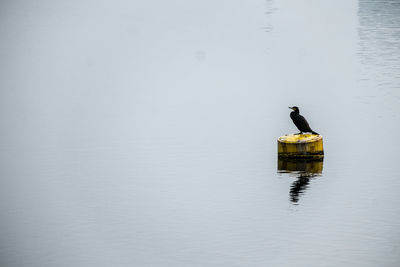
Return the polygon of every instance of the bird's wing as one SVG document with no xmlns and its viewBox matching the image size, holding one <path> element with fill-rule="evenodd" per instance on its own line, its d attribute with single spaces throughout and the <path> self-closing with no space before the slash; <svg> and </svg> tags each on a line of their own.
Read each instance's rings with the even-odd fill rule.
<svg viewBox="0 0 400 267">
<path fill-rule="evenodd" d="M 307 121 L 303 116 L 299 115 L 296 122 L 295 121 L 296 126 L 300 129 L 298 130 L 306 132 L 312 131 Z"/>
</svg>

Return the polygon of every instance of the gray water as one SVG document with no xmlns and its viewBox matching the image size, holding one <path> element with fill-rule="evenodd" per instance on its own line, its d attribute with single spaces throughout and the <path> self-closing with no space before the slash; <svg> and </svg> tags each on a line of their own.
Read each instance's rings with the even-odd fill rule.
<svg viewBox="0 0 400 267">
<path fill-rule="evenodd" d="M 400 1 L 308 1 L 237 1 L 43 1 L 3 1 L 0 5 L 0 182 L 0 266 L 49 266 L 400 266 L 400 177 L 399 161 L 400 47 Z M 276 141 L 279 136 L 297 131 L 290 119 L 288 106 L 297 105 L 313 129 L 324 136 L 325 159 L 310 170 L 302 167 L 284 168 L 278 166 Z"/>
</svg>

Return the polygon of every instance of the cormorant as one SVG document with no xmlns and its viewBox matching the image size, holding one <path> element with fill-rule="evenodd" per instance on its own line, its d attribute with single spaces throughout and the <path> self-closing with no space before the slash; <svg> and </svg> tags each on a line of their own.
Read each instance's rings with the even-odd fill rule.
<svg viewBox="0 0 400 267">
<path fill-rule="evenodd" d="M 290 116 L 293 121 L 293 122 L 299 130 L 301 135 L 304 132 L 311 132 L 312 134 L 319 135 L 319 134 L 313 131 L 310 127 L 308 123 L 304 117 L 300 115 L 299 110 L 299 108 L 295 106 L 291 107 L 288 107 L 293 110 L 290 114 Z"/>
</svg>

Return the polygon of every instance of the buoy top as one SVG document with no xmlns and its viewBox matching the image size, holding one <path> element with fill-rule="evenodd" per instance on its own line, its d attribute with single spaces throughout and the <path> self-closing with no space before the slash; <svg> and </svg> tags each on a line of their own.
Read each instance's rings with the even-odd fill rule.
<svg viewBox="0 0 400 267">
<path fill-rule="evenodd" d="M 322 137 L 321 135 L 309 134 L 290 134 L 279 137 L 278 140 L 279 142 L 288 143 L 309 143 L 317 141 L 322 139 Z"/>
</svg>

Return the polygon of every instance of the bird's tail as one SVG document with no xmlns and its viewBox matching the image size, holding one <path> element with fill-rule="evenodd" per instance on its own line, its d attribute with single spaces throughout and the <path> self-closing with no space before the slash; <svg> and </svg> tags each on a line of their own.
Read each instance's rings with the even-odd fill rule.
<svg viewBox="0 0 400 267">
<path fill-rule="evenodd" d="M 315 135 L 319 135 L 319 133 L 312 131 L 310 132 Z"/>
</svg>

